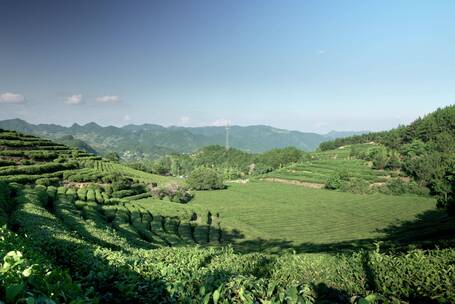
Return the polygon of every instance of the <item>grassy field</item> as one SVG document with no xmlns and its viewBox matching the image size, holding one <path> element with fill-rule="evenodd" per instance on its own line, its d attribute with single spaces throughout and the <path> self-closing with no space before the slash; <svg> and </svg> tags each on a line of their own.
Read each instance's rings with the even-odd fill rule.
<svg viewBox="0 0 455 304">
<path fill-rule="evenodd" d="M 394 196 L 378 194 L 362 195 L 325 190 L 309 189 L 298 186 L 257 181 L 246 184 L 231 184 L 228 189 L 219 191 L 197 192 L 193 201 L 187 205 L 181 205 L 149 198 L 138 201 L 137 204 L 156 213 L 172 215 L 189 214 L 193 211 L 199 214 L 205 214 L 209 211 L 213 214 L 219 213 L 223 229 L 231 240 L 247 249 L 255 249 L 267 246 L 272 251 L 278 248 L 289 247 L 304 251 L 312 246 L 331 244 L 335 246 L 347 247 L 351 241 L 353 247 L 386 236 L 381 230 L 404 221 L 414 220 L 418 214 L 434 209 L 435 203 L 433 199 L 413 196 Z"/>
</svg>

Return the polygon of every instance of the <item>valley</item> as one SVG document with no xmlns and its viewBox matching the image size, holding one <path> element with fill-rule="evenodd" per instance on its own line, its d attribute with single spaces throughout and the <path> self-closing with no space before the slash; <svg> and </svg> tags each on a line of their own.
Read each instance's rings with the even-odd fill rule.
<svg viewBox="0 0 455 304">
<path fill-rule="evenodd" d="M 8 304 L 34 298 L 58 302 L 146 302 L 151 300 L 164 303 L 201 301 L 217 303 L 220 297 L 229 298 L 238 293 L 240 302 L 256 299 L 293 303 L 301 302 L 311 294 L 317 294 L 317 301 L 344 302 L 355 295 L 359 302 L 373 297 L 388 300 L 398 297 L 404 301 L 414 302 L 415 296 L 452 301 L 455 272 L 453 268 L 455 219 L 452 215 L 451 192 L 438 195 L 432 185 L 450 180 L 451 168 L 440 181 L 431 176 L 427 181 L 409 169 L 434 154 L 407 157 L 408 150 L 419 151 L 418 143 L 403 144 L 401 150 L 394 150 L 378 140 L 375 134 L 367 135 L 362 144 L 357 137 L 342 139 L 343 145 L 332 149 L 323 148 L 311 153 L 288 147 L 254 154 L 232 148 L 228 150 L 220 146 L 205 147 L 193 154 L 171 154 L 142 164 L 109 159 L 42 138 L 9 130 L 0 130 L 0 233 L 0 252 L 4 261 L 0 278 L 7 286 L 0 294 Z M 424 274 L 431 284 L 416 280 L 401 288 L 399 276 L 392 274 L 392 266 L 396 274 L 405 271 L 415 276 Z M 454 110 L 448 107 L 426 116 L 427 121 Z M 322 282 L 337 291 L 328 292 L 318 288 Z M 443 166 L 454 154 L 445 153 Z M 51 268 L 52 278 L 42 275 Z M 369 277 L 369 269 L 374 269 L 374 278 Z M 403 133 L 416 127 L 413 123 Z M 434 290 L 433 284 L 443 287 Z"/>
</svg>

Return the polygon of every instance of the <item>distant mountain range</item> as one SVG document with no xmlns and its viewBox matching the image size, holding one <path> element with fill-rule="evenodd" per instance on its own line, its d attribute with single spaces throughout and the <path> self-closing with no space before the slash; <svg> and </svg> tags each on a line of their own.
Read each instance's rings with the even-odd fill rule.
<svg viewBox="0 0 455 304">
<path fill-rule="evenodd" d="M 88 150 L 93 149 L 102 154 L 110 152 L 117 152 L 124 159 L 156 158 L 169 153 L 187 153 L 192 152 L 202 147 L 215 144 L 225 145 L 225 128 L 221 126 L 197 127 L 165 127 L 153 124 L 129 125 L 122 127 L 107 126 L 103 127 L 93 122 L 84 125 L 74 124 L 70 127 L 66 127 L 53 124 L 32 124 L 20 119 L 0 120 L 0 128 L 19 131 L 49 138 Z M 252 152 L 261 152 L 275 148 L 294 146 L 307 151 L 315 150 L 321 142 L 338 138 L 367 133 L 367 131 L 348 131 L 340 132 L 332 131 L 326 134 L 321 134 L 280 129 L 264 125 L 256 125 L 252 126 L 231 126 L 229 132 L 230 145 L 239 149 Z"/>
</svg>

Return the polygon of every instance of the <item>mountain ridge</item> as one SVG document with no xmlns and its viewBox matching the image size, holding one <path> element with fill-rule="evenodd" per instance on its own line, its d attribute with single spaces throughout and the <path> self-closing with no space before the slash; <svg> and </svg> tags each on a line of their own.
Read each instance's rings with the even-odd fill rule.
<svg viewBox="0 0 455 304">
<path fill-rule="evenodd" d="M 75 123 L 68 127 L 52 124 L 32 124 L 18 118 L 0 121 L 0 128 L 13 130 L 56 139 L 70 135 L 77 139 L 85 142 L 94 149 L 101 153 L 117 152 L 125 159 L 155 158 L 170 153 L 190 153 L 205 146 L 214 144 L 225 145 L 225 126 L 186 127 L 178 126 L 171 126 L 167 127 L 156 124 L 147 123 L 138 125 L 130 124 L 121 127 L 111 126 L 102 126 L 94 122 L 81 125 Z M 287 146 L 293 146 L 308 151 L 315 150 L 322 142 L 343 136 L 368 133 L 364 131 L 332 131 L 326 134 L 283 129 L 265 125 L 237 126 L 230 126 L 230 143 L 232 147 L 251 152 L 262 152 L 275 148 L 281 148 Z"/>
</svg>

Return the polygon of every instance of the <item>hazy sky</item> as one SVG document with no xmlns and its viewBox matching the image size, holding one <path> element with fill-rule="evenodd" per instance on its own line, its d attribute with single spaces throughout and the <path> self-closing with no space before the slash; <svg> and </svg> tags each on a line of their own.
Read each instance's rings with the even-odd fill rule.
<svg viewBox="0 0 455 304">
<path fill-rule="evenodd" d="M 219 124 L 225 121 L 238 125 L 263 124 L 298 130 L 324 132 L 331 130 L 376 130 L 387 129 L 412 120 L 439 107 L 455 103 L 455 1 L 263 1 L 235 0 L 221 1 L 94 1 L 42 1 L 0 0 L 0 119 L 20 117 L 34 123 L 57 123 L 65 125 L 95 121 L 102 124 L 150 123 L 191 126 Z"/>
</svg>

